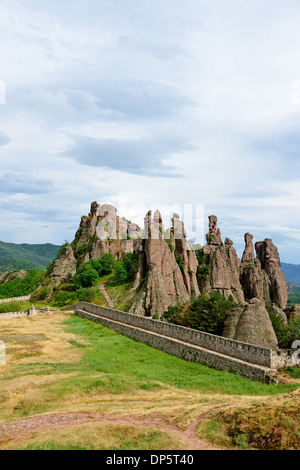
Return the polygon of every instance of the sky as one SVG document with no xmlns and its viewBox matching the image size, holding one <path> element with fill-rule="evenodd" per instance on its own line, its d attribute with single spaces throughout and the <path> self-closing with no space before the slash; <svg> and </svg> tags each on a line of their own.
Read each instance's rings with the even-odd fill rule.
<svg viewBox="0 0 300 470">
<path fill-rule="evenodd" d="M 0 8 L 0 240 L 17 243 L 62 243 L 72 241 L 82 215 L 87 215 L 92 201 L 113 204 L 124 211 L 120 214 L 141 225 L 147 209 L 163 206 L 162 215 L 176 207 L 189 227 L 194 227 L 198 217 L 204 219 L 206 232 L 208 215 L 215 214 L 223 237 L 232 239 L 240 257 L 243 250 L 245 232 L 253 233 L 255 242 L 270 237 L 278 248 L 283 262 L 300 264 L 300 58 L 300 2 L 296 0 L 196 0 L 71 0 L 44 2 L 33 0 L 1 0 Z M 171 221 L 166 217 L 164 223 L 167 228 Z"/>
</svg>

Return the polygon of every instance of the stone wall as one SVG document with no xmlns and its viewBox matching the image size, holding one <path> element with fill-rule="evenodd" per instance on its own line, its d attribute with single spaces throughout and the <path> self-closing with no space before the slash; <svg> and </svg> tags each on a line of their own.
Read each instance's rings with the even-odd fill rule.
<svg viewBox="0 0 300 470">
<path fill-rule="evenodd" d="M 188 328 L 124 312 L 83 302 L 80 302 L 74 306 L 67 308 L 76 310 L 78 309 L 85 310 L 96 315 L 100 315 L 104 317 L 153 332 L 176 339 L 236 358 L 254 364 L 265 366 L 273 369 L 278 367 L 287 365 L 287 358 L 281 352 L 233 340 Z"/>
<path fill-rule="evenodd" d="M 0 320 L 5 320 L 10 319 L 37 315 L 46 313 L 50 311 L 49 309 L 45 309 L 33 310 L 28 309 L 28 310 L 20 312 L 12 312 L 0 313 Z"/>
<path fill-rule="evenodd" d="M 16 301 L 26 301 L 30 300 L 31 296 L 31 294 L 30 294 L 26 296 L 16 297 L 12 298 L 0 299 L 0 304 L 3 303 L 11 302 Z"/>
<path fill-rule="evenodd" d="M 188 361 L 198 363 L 224 371 L 234 372 L 252 380 L 270 384 L 275 384 L 279 382 L 270 375 L 273 371 L 258 365 L 250 364 L 240 360 L 213 351 L 209 351 L 198 346 L 189 344 L 174 338 L 168 337 L 114 320 L 82 310 L 77 307 L 76 311 L 77 315 L 84 319 L 91 320 L 139 342 L 144 343 L 157 349 Z"/>
</svg>

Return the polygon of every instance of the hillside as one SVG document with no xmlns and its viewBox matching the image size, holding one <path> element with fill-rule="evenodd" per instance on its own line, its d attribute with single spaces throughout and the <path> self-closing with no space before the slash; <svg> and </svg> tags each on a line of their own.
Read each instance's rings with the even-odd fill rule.
<svg viewBox="0 0 300 470">
<path fill-rule="evenodd" d="M 4 272 L 14 270 L 18 270 L 22 269 L 27 270 L 33 269 L 42 270 L 56 257 L 59 246 L 48 243 L 46 244 L 18 244 L 2 242 L 0 240 L 0 272 Z"/>
<path fill-rule="evenodd" d="M 220 334 L 232 339 L 266 347 L 277 347 L 277 339 L 267 309 L 275 309 L 287 321 L 285 310 L 288 299 L 287 285 L 280 264 L 279 251 L 270 238 L 257 242 L 253 246 L 253 235 L 247 232 L 245 236 L 245 249 L 241 261 L 231 241 L 227 236 L 222 238 L 220 229 L 217 225 L 217 215 L 208 216 L 208 231 L 205 245 L 200 249 L 194 250 L 189 245 L 186 231 L 178 213 L 174 213 L 169 228 L 165 228 L 159 211 L 147 211 L 144 220 L 144 228 L 118 215 L 115 207 L 109 204 L 99 204 L 95 201 L 91 203 L 89 215 L 82 216 L 73 241 L 62 246 L 54 263 L 47 269 L 47 273 L 35 292 L 34 299 L 54 301 L 60 306 L 73 303 L 77 300 L 97 301 L 106 284 L 108 290 L 115 288 L 115 292 L 109 292 L 116 308 L 138 315 L 160 319 L 168 312 L 168 322 L 184 321 L 184 326 L 194 327 L 193 310 L 202 311 L 201 329 L 209 333 Z M 213 308 L 218 309 L 216 322 L 208 315 L 207 323 L 204 318 L 210 308 L 201 308 L 212 291 L 217 291 L 218 299 L 210 299 Z M 187 316 L 178 310 L 178 305 L 189 305 L 185 312 Z M 240 306 L 233 316 L 228 314 L 236 304 Z M 196 329 L 201 328 L 197 322 Z M 260 328 L 252 327 L 260 324 Z M 197 304 L 193 303 L 197 297 Z"/>
<path fill-rule="evenodd" d="M 204 365 L 188 362 L 127 338 L 98 324 L 84 320 L 71 313 L 63 312 L 51 312 L 44 315 L 2 321 L 2 337 L 7 346 L 7 365 L 2 370 L 0 376 L 1 399 L 0 404 L 0 449 L 97 450 L 191 450 L 232 447 L 232 443 L 209 443 L 212 439 L 199 429 L 202 419 L 213 419 L 216 412 L 234 411 L 262 404 L 268 404 L 264 415 L 269 417 L 266 434 L 278 425 L 271 406 L 273 402 L 277 408 L 284 400 L 285 405 L 296 403 L 298 383 L 270 385 L 250 381 L 237 375 L 208 368 Z M 290 428 L 294 430 L 292 416 L 287 414 L 288 422 L 279 429 L 282 435 L 280 442 L 270 442 L 273 448 L 280 448 Z M 245 444 L 245 439 L 236 439 L 234 445 Z M 299 434 L 295 434 L 296 444 L 299 448 Z M 285 448 L 294 448 L 294 441 Z M 215 421 L 210 421 L 210 431 Z"/>
<path fill-rule="evenodd" d="M 290 282 L 296 285 L 300 285 L 300 265 L 297 265 L 285 263 L 281 263 L 281 268 L 284 273 L 287 282 Z"/>
</svg>

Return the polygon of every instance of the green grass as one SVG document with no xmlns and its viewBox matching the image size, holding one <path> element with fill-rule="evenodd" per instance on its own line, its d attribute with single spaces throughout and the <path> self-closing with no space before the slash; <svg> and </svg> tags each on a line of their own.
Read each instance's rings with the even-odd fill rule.
<svg viewBox="0 0 300 470">
<path fill-rule="evenodd" d="M 291 366 L 287 368 L 287 372 L 292 378 L 299 379 L 300 377 L 300 368 L 292 367 Z"/>
<path fill-rule="evenodd" d="M 73 314 L 64 323 L 66 331 L 76 335 L 76 339 L 68 340 L 75 349 L 80 349 L 81 359 L 72 363 L 63 362 L 55 363 L 39 362 L 38 355 L 32 363 L 12 364 L 6 372 L 6 380 L 23 379 L 27 376 L 53 376 L 54 380 L 40 390 L 42 411 L 54 410 L 58 403 L 75 393 L 81 395 L 97 393 L 128 394 L 137 390 L 152 390 L 167 386 L 173 386 L 183 390 L 197 390 L 203 393 L 216 393 L 232 395 L 267 396 L 291 392 L 297 385 L 286 384 L 270 385 L 252 381 L 235 374 L 216 370 L 200 364 L 191 363 L 130 339 L 91 321 L 82 319 Z M 32 415 L 31 402 L 26 400 L 14 410 L 14 417 L 27 416 Z M 65 374 L 64 379 L 54 377 L 59 374 Z"/>
<path fill-rule="evenodd" d="M 10 301 L 12 302 L 6 302 L 0 303 L 0 314 L 4 313 L 13 312 L 20 312 L 25 310 L 30 307 L 26 307 L 26 303 L 24 302 Z"/>
<path fill-rule="evenodd" d="M 279 385 L 268 385 L 251 381 L 238 375 L 227 372 L 218 371 L 199 364 L 190 363 L 130 339 L 93 322 L 81 319 L 75 315 L 66 321 L 67 331 L 81 337 L 87 345 L 83 350 L 82 364 L 85 375 L 97 372 L 105 375 L 105 387 L 112 393 L 121 393 L 148 386 L 153 381 L 184 389 L 195 389 L 203 391 L 237 395 L 271 395 L 289 392 L 297 387 L 285 384 Z M 91 383 L 82 383 L 76 384 L 83 389 Z M 70 379 L 69 387 L 74 379 Z M 65 383 L 64 387 L 69 386 Z"/>
</svg>

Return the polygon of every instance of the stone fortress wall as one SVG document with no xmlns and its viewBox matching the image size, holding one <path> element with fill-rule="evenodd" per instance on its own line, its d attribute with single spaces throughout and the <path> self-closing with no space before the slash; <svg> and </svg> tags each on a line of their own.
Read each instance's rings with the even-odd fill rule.
<svg viewBox="0 0 300 470">
<path fill-rule="evenodd" d="M 173 355 L 195 362 L 201 363 L 222 370 L 232 371 L 251 379 L 269 383 L 278 383 L 269 373 L 276 372 L 277 368 L 291 365 L 291 351 L 274 350 L 237 341 L 175 325 L 157 320 L 83 302 L 80 302 L 63 310 L 74 310 L 80 317 L 97 322 L 131 338 L 137 341 L 142 342 Z"/>
<path fill-rule="evenodd" d="M 29 294 L 29 295 L 17 297 L 10 298 L 0 299 L 0 304 L 2 303 L 6 303 L 16 301 L 26 301 L 30 300 L 31 296 L 31 294 Z"/>
</svg>

